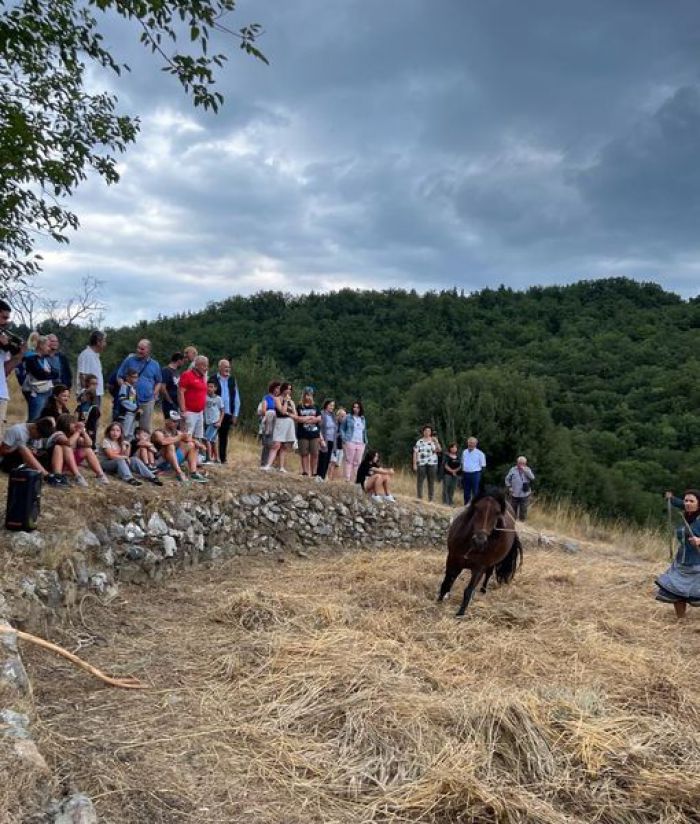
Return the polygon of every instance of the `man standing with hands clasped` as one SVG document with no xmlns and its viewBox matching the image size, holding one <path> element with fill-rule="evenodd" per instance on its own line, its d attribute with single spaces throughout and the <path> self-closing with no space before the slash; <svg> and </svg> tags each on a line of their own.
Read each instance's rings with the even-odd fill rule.
<svg viewBox="0 0 700 824">
<path fill-rule="evenodd" d="M 240 397 L 236 380 L 232 374 L 230 360 L 223 359 L 218 362 L 218 371 L 215 377 L 217 384 L 217 395 L 221 396 L 223 402 L 224 414 L 219 430 L 218 443 L 218 458 L 223 465 L 227 462 L 227 448 L 230 429 L 237 424 L 240 408 Z"/>
<path fill-rule="evenodd" d="M 505 484 L 508 490 L 513 508 L 517 519 L 521 521 L 526 521 L 529 502 L 532 491 L 531 483 L 535 477 L 533 472 L 527 465 L 527 458 L 524 456 L 519 456 L 516 461 L 516 465 L 509 470 L 505 478 Z"/>
<path fill-rule="evenodd" d="M 468 438 L 467 443 L 467 447 L 462 454 L 462 476 L 464 495 L 464 504 L 467 505 L 473 497 L 477 495 L 479 491 L 482 471 L 486 466 L 486 458 L 483 452 L 477 448 L 478 440 L 473 436 Z"/>
</svg>

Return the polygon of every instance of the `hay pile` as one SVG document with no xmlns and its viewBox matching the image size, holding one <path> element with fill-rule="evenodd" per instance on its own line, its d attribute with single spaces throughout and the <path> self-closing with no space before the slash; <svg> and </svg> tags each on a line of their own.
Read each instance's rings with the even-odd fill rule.
<svg viewBox="0 0 700 824">
<path fill-rule="evenodd" d="M 193 572 L 159 590 L 123 590 L 123 601 L 84 610 L 85 624 L 98 642 L 81 653 L 99 667 L 148 679 L 155 689 L 145 694 L 105 689 L 57 660 L 26 650 L 40 715 L 36 728 L 39 746 L 61 778 L 93 796 L 103 822 L 125 823 L 246 822 L 285 824 L 376 822 L 608 822 L 696 822 L 700 788 L 699 664 L 700 624 L 694 614 L 682 628 L 673 624 L 669 611 L 651 601 L 651 579 L 661 564 L 607 555 L 530 552 L 513 585 L 476 598 L 467 621 L 454 621 L 455 598 L 441 607 L 434 603 L 444 561 L 443 553 L 425 550 L 275 560 L 235 559 L 222 568 Z M 70 646 L 71 629 L 54 639 Z M 85 637 L 87 627 L 75 625 L 74 636 Z"/>
</svg>

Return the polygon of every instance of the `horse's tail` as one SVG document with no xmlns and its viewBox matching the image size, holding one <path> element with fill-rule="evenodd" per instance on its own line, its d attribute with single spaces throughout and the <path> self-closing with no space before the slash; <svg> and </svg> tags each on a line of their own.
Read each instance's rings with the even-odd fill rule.
<svg viewBox="0 0 700 824">
<path fill-rule="evenodd" d="M 510 550 L 503 560 L 498 563 L 495 568 L 496 579 L 499 584 L 505 584 L 510 583 L 518 567 L 522 565 L 523 551 L 519 536 L 515 533 L 513 542 Z"/>
</svg>

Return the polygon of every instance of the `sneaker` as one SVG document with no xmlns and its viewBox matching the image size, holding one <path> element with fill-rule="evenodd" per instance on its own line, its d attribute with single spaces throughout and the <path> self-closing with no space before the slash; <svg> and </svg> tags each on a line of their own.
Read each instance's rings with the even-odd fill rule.
<svg viewBox="0 0 700 824">
<path fill-rule="evenodd" d="M 63 475 L 56 473 L 50 473 L 46 479 L 47 484 L 52 487 L 68 488 L 69 486 L 68 480 Z"/>
<path fill-rule="evenodd" d="M 155 485 L 160 487 L 164 486 L 163 481 L 157 477 L 152 477 L 154 478 L 148 478 L 147 480 L 151 483 Z"/>
<path fill-rule="evenodd" d="M 208 479 L 202 474 L 198 472 L 192 472 L 190 475 L 190 480 L 199 483 L 209 483 Z"/>
<path fill-rule="evenodd" d="M 395 502 L 396 500 L 394 496 L 390 494 L 385 496 L 384 495 L 384 500 L 392 502 Z"/>
<path fill-rule="evenodd" d="M 131 486 L 138 487 L 142 486 L 142 481 L 138 480 L 137 479 L 132 477 L 126 480 L 126 483 Z"/>
<path fill-rule="evenodd" d="M 97 476 L 96 480 L 98 484 L 104 485 L 108 485 L 110 482 L 106 475 L 102 474 L 102 475 Z"/>
<path fill-rule="evenodd" d="M 284 468 L 280 467 L 279 470 L 279 472 L 286 474 L 288 474 L 288 471 Z"/>
<path fill-rule="evenodd" d="M 81 475 L 77 475 L 74 479 L 74 481 L 77 486 L 84 487 L 88 487 L 88 483 L 86 479 Z"/>
<path fill-rule="evenodd" d="M 177 481 L 182 484 L 186 484 L 190 481 L 189 480 L 184 474 L 181 473 L 176 476 Z"/>
<path fill-rule="evenodd" d="M 266 466 L 261 466 L 260 469 L 262 471 L 271 471 L 272 469 L 272 467 L 268 465 L 264 465 Z"/>
<path fill-rule="evenodd" d="M 320 483 L 321 483 L 325 482 L 325 478 L 317 475 L 314 477 L 315 482 Z"/>
<path fill-rule="evenodd" d="M 377 494 L 373 494 L 371 497 L 372 500 L 377 501 L 382 501 L 384 500 L 383 496 Z"/>
</svg>

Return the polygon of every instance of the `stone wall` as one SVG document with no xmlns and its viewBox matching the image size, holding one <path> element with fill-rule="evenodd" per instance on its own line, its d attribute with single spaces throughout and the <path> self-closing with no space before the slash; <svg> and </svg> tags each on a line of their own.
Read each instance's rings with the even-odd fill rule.
<svg viewBox="0 0 700 824">
<path fill-rule="evenodd" d="M 444 546 L 450 514 L 433 508 L 373 500 L 344 486 L 342 497 L 335 488 L 301 488 L 297 483 L 289 488 L 250 488 L 238 493 L 220 490 L 207 491 L 197 500 L 153 499 L 148 505 L 138 499 L 131 510 L 122 505 L 106 513 L 104 519 L 75 531 L 71 541 L 74 551 L 64 555 L 57 569 L 38 569 L 20 579 L 14 592 L 7 595 L 13 618 L 28 623 L 38 610 L 55 610 L 73 605 L 83 589 L 109 595 L 121 583 L 157 583 L 179 569 L 205 562 L 215 562 L 233 555 L 277 554 L 286 552 L 327 551 L 360 547 Z M 47 536 L 39 532 L 10 535 L 10 551 L 39 558 L 52 540 Z"/>
</svg>

